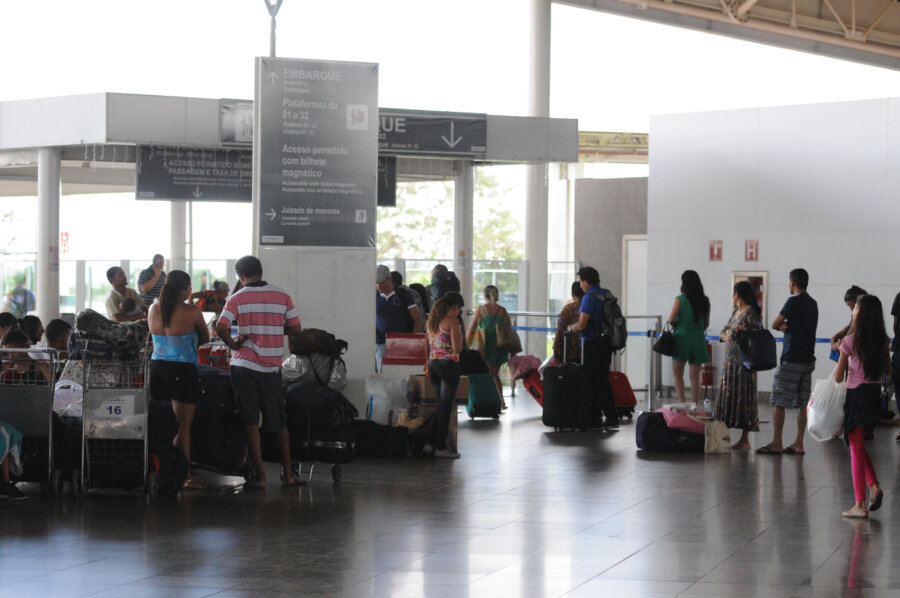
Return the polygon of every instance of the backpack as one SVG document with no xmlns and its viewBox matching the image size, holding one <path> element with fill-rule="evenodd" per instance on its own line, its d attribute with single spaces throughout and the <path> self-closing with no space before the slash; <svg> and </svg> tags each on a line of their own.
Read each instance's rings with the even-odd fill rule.
<svg viewBox="0 0 900 598">
<path fill-rule="evenodd" d="M 347 351 L 348 347 L 347 341 L 341 339 L 337 339 L 334 335 L 324 330 L 312 328 L 306 328 L 301 331 L 298 339 L 289 338 L 289 352 L 295 355 L 304 355 L 309 356 L 315 353 L 327 355 L 335 359 L 341 359 L 342 354 Z"/>
<path fill-rule="evenodd" d="M 604 335 L 609 336 L 611 350 L 616 351 L 625 348 L 627 340 L 627 328 L 626 321 L 619 306 L 617 299 L 610 290 L 606 290 L 606 296 L 605 298 L 595 293 L 588 293 L 601 301 L 603 309 L 603 321 Z"/>
<path fill-rule="evenodd" d="M 423 325 L 427 320 L 424 305 L 419 294 L 408 287 L 399 284 L 396 288 L 400 295 L 404 293 L 408 296 L 403 302 L 407 302 L 409 297 L 411 296 L 422 319 Z M 413 318 L 408 314 L 407 317 L 409 322 L 410 332 L 417 333 L 423 332 L 423 330 L 412 330 L 413 324 Z"/>
</svg>

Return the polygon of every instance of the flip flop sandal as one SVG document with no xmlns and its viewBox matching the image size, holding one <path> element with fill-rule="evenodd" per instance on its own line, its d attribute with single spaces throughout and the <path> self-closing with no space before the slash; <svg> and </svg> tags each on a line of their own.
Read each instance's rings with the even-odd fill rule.
<svg viewBox="0 0 900 598">
<path fill-rule="evenodd" d="M 197 478 L 189 477 L 183 484 L 181 488 L 184 490 L 204 490 L 208 489 L 207 484 L 201 480 L 195 479 Z"/>
<path fill-rule="evenodd" d="M 776 451 L 772 449 L 768 446 L 763 446 L 755 451 L 756 454 L 767 455 L 782 455 L 784 451 Z"/>
<path fill-rule="evenodd" d="M 805 451 L 798 451 L 795 449 L 791 447 L 786 447 L 783 452 L 784 454 L 793 455 L 801 455 L 801 456 L 805 454 Z"/>
</svg>

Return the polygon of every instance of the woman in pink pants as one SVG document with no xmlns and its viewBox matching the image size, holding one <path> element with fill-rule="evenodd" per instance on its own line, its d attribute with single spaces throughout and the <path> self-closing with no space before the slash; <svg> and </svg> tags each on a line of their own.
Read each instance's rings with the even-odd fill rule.
<svg viewBox="0 0 900 598">
<path fill-rule="evenodd" d="M 875 295 L 864 295 L 859 298 L 854 309 L 850 332 L 841 340 L 839 361 L 834 373 L 836 382 L 842 382 L 847 375 L 847 393 L 845 404 L 844 440 L 850 448 L 855 500 L 854 507 L 841 513 L 845 518 L 867 518 L 869 512 L 880 508 L 883 500 L 883 493 L 864 443 L 864 436 L 878 421 L 880 408 L 882 379 L 891 374 L 891 364 L 881 302 Z M 869 490 L 869 503 L 866 503 L 866 486 Z"/>
</svg>

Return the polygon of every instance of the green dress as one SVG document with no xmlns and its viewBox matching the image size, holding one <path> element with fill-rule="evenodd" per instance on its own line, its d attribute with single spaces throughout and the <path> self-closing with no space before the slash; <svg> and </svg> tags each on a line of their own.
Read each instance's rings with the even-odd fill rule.
<svg viewBox="0 0 900 598">
<path fill-rule="evenodd" d="M 481 316 L 478 327 L 484 331 L 485 345 L 484 359 L 487 364 L 502 364 L 508 361 L 509 355 L 497 347 L 497 338 L 496 325 L 500 322 L 506 319 L 506 312 L 502 309 L 494 316 L 489 315 L 482 307 Z"/>
<path fill-rule="evenodd" d="M 674 323 L 675 352 L 672 359 L 698 365 L 709 362 L 709 355 L 705 335 L 705 317 L 698 322 L 695 317 L 690 303 L 685 295 L 678 296 L 680 307 Z"/>
</svg>

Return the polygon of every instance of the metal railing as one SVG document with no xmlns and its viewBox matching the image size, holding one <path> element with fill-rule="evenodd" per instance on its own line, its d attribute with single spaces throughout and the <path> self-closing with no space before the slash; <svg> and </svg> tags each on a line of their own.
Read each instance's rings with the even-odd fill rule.
<svg viewBox="0 0 900 598">
<path fill-rule="evenodd" d="M 661 355 L 653 351 L 653 344 L 662 330 L 663 320 L 663 315 L 625 315 L 626 320 L 649 322 L 652 327 L 638 330 L 629 330 L 628 338 L 646 338 L 648 342 L 644 350 L 647 358 L 646 375 L 646 384 L 632 388 L 637 393 L 646 393 L 647 409 L 652 409 L 654 402 L 662 396 L 662 378 L 661 374 L 662 362 Z M 508 312 L 512 323 L 513 329 L 519 332 L 530 333 L 542 333 L 548 336 L 556 333 L 556 326 L 523 326 L 518 324 L 519 318 L 543 318 L 555 320 L 559 317 L 559 313 L 545 312 L 516 311 Z M 611 369 L 618 370 L 623 369 L 623 362 L 627 357 L 629 349 L 626 345 L 626 350 L 614 354 Z M 516 386 L 514 381 L 511 386 L 512 396 L 515 396 Z M 475 310 L 468 310 L 466 315 L 473 316 Z M 643 350 L 632 345 L 632 349 Z"/>
</svg>

